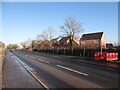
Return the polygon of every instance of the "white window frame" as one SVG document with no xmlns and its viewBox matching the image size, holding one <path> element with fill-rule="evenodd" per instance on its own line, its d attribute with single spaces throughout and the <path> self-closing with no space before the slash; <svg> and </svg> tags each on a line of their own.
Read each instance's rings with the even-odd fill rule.
<svg viewBox="0 0 120 90">
<path fill-rule="evenodd" d="M 99 43 L 99 40 L 94 40 L 94 44 L 95 42 L 96 44 Z"/>
<path fill-rule="evenodd" d="M 85 44 L 86 42 L 87 41 L 82 41 L 82 44 Z"/>
</svg>

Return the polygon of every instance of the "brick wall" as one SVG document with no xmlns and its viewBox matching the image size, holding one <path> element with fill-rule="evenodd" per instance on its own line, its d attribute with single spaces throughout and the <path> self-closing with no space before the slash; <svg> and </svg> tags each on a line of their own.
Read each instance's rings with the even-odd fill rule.
<svg viewBox="0 0 120 90">
<path fill-rule="evenodd" d="M 85 40 L 85 44 L 82 44 L 82 41 L 80 41 L 81 47 L 94 47 L 92 48 L 100 47 L 100 42 L 98 43 L 94 43 L 94 40 Z"/>
</svg>

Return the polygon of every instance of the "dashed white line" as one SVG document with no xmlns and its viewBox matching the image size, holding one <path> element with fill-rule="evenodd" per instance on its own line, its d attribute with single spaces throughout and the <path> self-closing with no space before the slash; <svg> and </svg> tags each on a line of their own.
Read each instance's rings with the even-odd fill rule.
<svg viewBox="0 0 120 90">
<path fill-rule="evenodd" d="M 36 57 L 30 56 L 28 56 L 34 59 Z"/>
<path fill-rule="evenodd" d="M 47 63 L 51 63 L 49 62 L 44 60 L 38 59 L 41 61 Z"/>
<path fill-rule="evenodd" d="M 88 76 L 88 74 L 77 71 L 73 69 L 70 69 L 70 68 L 59 65 L 56 65 L 59 67 L 73 72 L 80 74 L 87 76 Z"/>
<path fill-rule="evenodd" d="M 41 61 L 47 63 L 51 63 L 49 62 L 44 60 L 38 59 Z M 32 56 L 31 56 L 30 57 L 34 59 L 36 58 Z"/>
<path fill-rule="evenodd" d="M 30 57 L 34 59 L 36 57 Z"/>
</svg>

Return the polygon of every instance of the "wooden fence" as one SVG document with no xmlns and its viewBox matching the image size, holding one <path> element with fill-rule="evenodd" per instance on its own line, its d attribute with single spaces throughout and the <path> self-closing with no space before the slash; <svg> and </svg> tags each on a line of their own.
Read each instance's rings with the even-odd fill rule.
<svg viewBox="0 0 120 90">
<path fill-rule="evenodd" d="M 80 48 L 41 48 L 37 49 L 32 50 L 34 51 L 43 52 L 47 53 L 51 53 L 55 54 L 64 55 L 76 56 L 89 57 L 94 57 L 94 53 L 97 52 L 101 52 L 101 48 L 96 49 L 92 49 Z M 102 52 L 118 52 L 118 57 L 120 61 L 120 49 L 102 49 Z"/>
</svg>

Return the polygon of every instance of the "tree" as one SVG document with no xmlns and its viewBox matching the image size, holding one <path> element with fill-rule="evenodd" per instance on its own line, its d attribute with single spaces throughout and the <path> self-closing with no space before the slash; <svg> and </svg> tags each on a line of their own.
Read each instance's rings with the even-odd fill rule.
<svg viewBox="0 0 120 90">
<path fill-rule="evenodd" d="M 43 32 L 42 34 L 37 35 L 36 39 L 38 40 L 36 41 L 41 41 L 48 40 L 48 36 L 47 32 Z"/>
<path fill-rule="evenodd" d="M 31 39 L 27 39 L 26 41 L 20 43 L 23 48 L 26 48 L 31 46 Z"/>
<path fill-rule="evenodd" d="M 52 47 L 52 43 L 51 40 L 52 40 L 54 36 L 56 31 L 54 31 L 56 30 L 52 28 L 54 27 L 49 27 L 47 30 L 48 35 L 48 39 L 50 42 L 50 49 Z"/>
<path fill-rule="evenodd" d="M 5 48 L 5 44 L 4 43 L 0 41 L 0 48 Z"/>
<path fill-rule="evenodd" d="M 11 49 L 14 48 L 15 49 L 19 47 L 17 44 L 9 44 L 8 46 L 7 44 L 7 49 Z"/>
<path fill-rule="evenodd" d="M 17 44 L 12 44 L 12 48 L 16 48 L 15 49 L 19 47 Z"/>
<path fill-rule="evenodd" d="M 76 20 L 76 19 L 72 17 L 68 17 L 65 22 L 64 25 L 60 26 L 60 29 L 62 29 L 62 31 L 68 38 L 69 36 L 70 44 L 71 48 L 73 45 L 73 38 L 78 36 L 83 30 L 81 25 L 82 24 L 77 21 Z"/>
<path fill-rule="evenodd" d="M 26 48 L 26 43 L 24 42 L 22 42 L 20 43 L 23 48 Z"/>
<path fill-rule="evenodd" d="M 43 41 L 44 43 L 45 40 L 49 40 L 50 42 L 50 49 L 52 45 L 51 43 L 51 39 L 52 40 L 54 36 L 56 31 L 55 30 L 53 27 L 49 27 L 45 30 L 44 31 L 42 34 L 37 35 L 36 39 L 38 40 L 36 41 Z"/>
<path fill-rule="evenodd" d="M 33 40 L 31 42 L 31 48 L 33 49 L 36 42 L 37 41 Z"/>
</svg>

